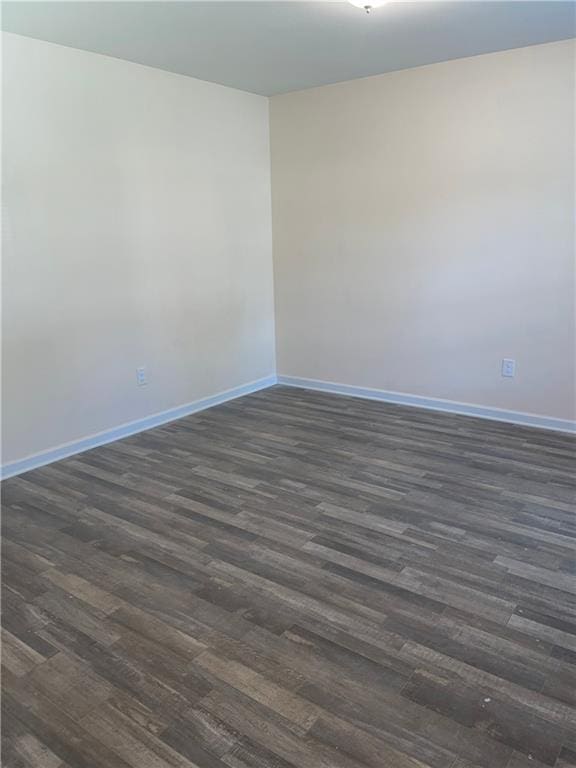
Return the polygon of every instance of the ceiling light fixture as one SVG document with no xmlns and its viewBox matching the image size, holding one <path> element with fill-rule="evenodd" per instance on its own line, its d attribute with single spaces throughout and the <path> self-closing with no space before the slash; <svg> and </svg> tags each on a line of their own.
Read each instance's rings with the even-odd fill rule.
<svg viewBox="0 0 576 768">
<path fill-rule="evenodd" d="M 383 5 L 388 1 L 386 0 L 347 0 L 356 7 L 364 9 L 368 15 L 373 9 L 374 9 Z"/>
</svg>

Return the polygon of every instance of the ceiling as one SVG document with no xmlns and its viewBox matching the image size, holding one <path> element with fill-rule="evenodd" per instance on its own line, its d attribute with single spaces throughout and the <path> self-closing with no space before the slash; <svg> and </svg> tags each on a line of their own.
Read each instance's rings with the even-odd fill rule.
<svg viewBox="0 0 576 768">
<path fill-rule="evenodd" d="M 221 0 L 185 2 L 128 0 L 109 2 L 82 0 L 58 2 L 12 1 L 2 3 L 4 30 L 123 59 L 265 95 L 274 94 L 478 54 L 575 37 L 576 4 L 559 0 L 513 0 L 509 2 L 465 0 L 450 2 L 397 0 L 366 14 L 343 0 L 305 2 Z"/>
</svg>

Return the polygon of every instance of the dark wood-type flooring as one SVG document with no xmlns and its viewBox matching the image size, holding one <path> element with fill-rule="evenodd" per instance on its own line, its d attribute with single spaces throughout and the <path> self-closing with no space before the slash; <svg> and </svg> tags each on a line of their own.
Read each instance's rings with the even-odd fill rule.
<svg viewBox="0 0 576 768">
<path fill-rule="evenodd" d="M 8 480 L 3 489 L 3 744 L 5 768 L 223 768 L 568 768 L 576 765 L 576 606 L 574 498 L 574 439 L 562 434 L 300 390 L 276 387 Z"/>
</svg>

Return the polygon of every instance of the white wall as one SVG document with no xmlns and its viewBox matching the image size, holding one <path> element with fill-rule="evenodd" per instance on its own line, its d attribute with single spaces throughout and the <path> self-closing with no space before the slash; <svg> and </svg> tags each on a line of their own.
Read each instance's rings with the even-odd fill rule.
<svg viewBox="0 0 576 768">
<path fill-rule="evenodd" d="M 273 97 L 271 103 L 273 216 L 278 374 L 447 399 L 567 419 L 575 416 L 574 217 L 574 40 L 470 58 Z M 501 378 L 500 359 L 516 358 L 517 378 Z"/>
<path fill-rule="evenodd" d="M 574 309 L 574 41 L 568 41 L 449 62 L 272 98 L 272 134 L 274 253 L 279 374 L 448 399 L 566 419 L 574 419 L 575 324 Z M 271 375 L 275 372 L 270 200 L 268 99 L 118 60 L 5 33 L 3 37 L 3 463 L 8 463 Z M 517 359 L 516 379 L 499 376 L 503 356 Z M 136 387 L 135 368 L 147 365 L 149 386 Z"/>
<path fill-rule="evenodd" d="M 3 463 L 12 461 L 272 374 L 275 368 L 271 247 L 268 101 L 263 97 L 110 58 L 5 33 L 3 37 L 4 244 L 3 267 Z M 136 387 L 135 369 L 142 364 L 148 367 L 149 386 Z"/>
</svg>

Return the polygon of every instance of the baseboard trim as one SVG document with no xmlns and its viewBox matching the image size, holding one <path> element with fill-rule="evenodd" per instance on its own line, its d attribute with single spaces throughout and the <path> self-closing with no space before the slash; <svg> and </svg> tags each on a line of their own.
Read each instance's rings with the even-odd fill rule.
<svg viewBox="0 0 576 768">
<path fill-rule="evenodd" d="M 392 391 L 361 387 L 319 380 L 301 378 L 292 376 L 278 375 L 278 383 L 283 385 L 356 397 L 462 415 L 472 416 L 485 419 L 562 432 L 576 433 L 576 421 L 562 419 L 454 401 L 436 398 L 431 398 Z"/>
<path fill-rule="evenodd" d="M 179 419 L 251 393 L 266 389 L 275 384 L 326 392 L 462 415 L 568 433 L 576 433 L 576 421 L 562 419 L 436 398 L 430 398 L 397 392 L 283 375 L 271 375 L 190 403 L 121 425 L 117 427 L 31 455 L 23 459 L 0 466 L 0 478 L 4 480 L 31 470 Z"/>
<path fill-rule="evenodd" d="M 277 375 L 271 375 L 187 404 L 163 411 L 154 415 L 130 422 L 111 429 L 40 452 L 17 461 L 7 463 L 0 468 L 0 479 L 6 479 L 88 450 L 156 427 L 226 402 L 267 388 L 277 383 Z"/>
</svg>

